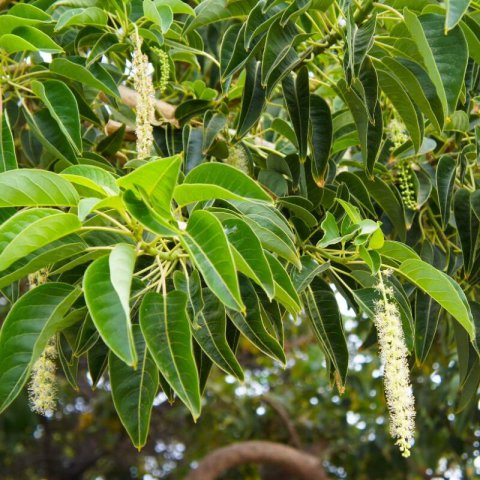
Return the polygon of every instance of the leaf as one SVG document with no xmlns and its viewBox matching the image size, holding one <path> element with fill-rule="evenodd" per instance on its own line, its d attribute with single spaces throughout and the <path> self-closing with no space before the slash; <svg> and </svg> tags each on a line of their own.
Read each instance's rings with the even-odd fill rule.
<svg viewBox="0 0 480 480">
<path fill-rule="evenodd" d="M 246 68 L 246 74 L 245 85 L 243 91 L 241 108 L 236 127 L 237 132 L 235 138 L 238 140 L 245 136 L 258 121 L 265 105 L 266 101 L 266 92 L 261 82 L 261 63 L 253 60 L 247 63 Z"/>
<path fill-rule="evenodd" d="M 445 116 L 452 113 L 456 110 L 457 103 L 464 80 L 468 59 L 468 47 L 464 36 L 460 27 L 454 27 L 446 36 L 444 30 L 444 16 L 431 13 L 419 16 L 406 9 L 404 13 L 405 22 L 416 45 L 423 59 L 428 73 L 436 88 L 437 93 L 441 100 Z"/>
<path fill-rule="evenodd" d="M 292 315 L 294 317 L 300 312 L 301 308 L 300 300 L 291 280 L 289 276 L 281 264 L 273 255 L 268 252 L 265 252 L 272 272 L 275 283 L 275 299 L 284 306 Z"/>
<path fill-rule="evenodd" d="M 171 291 L 165 296 L 151 292 L 145 295 L 140 308 L 140 325 L 149 350 L 152 355 L 159 370 L 178 396 L 190 410 L 195 421 L 200 414 L 201 405 L 199 385 L 199 379 L 192 350 L 191 333 L 186 310 L 187 296 L 184 292 L 176 291 Z"/>
<path fill-rule="evenodd" d="M 236 0 L 232 1 L 222 0 L 207 0 L 200 3 L 195 9 L 195 18 L 185 26 L 185 34 L 200 27 L 228 19 L 247 16 L 258 0 Z"/>
<path fill-rule="evenodd" d="M 213 214 L 207 211 L 197 210 L 190 216 L 186 230 L 186 234 L 180 237 L 182 243 L 187 250 L 193 262 L 202 274 L 206 283 L 215 295 L 229 308 L 240 311 L 244 309 L 243 303 L 240 294 L 239 285 L 233 258 L 227 239 L 220 222 Z"/>
<path fill-rule="evenodd" d="M 294 82 L 290 75 L 282 81 L 283 93 L 290 118 L 293 125 L 297 140 L 299 158 L 301 163 L 304 163 L 306 159 L 308 146 L 308 136 L 310 109 L 309 76 L 308 68 L 305 66 L 300 69 Z"/>
<path fill-rule="evenodd" d="M 166 220 L 171 219 L 171 202 L 181 163 L 181 156 L 175 155 L 176 156 L 153 160 L 139 167 L 127 175 L 118 179 L 117 184 L 124 189 L 131 189 L 139 186 L 147 195 L 151 201 L 155 210 L 160 216 Z"/>
<path fill-rule="evenodd" d="M 54 173 L 46 171 L 31 169 L 17 169 L 0 173 L 0 190 L 2 193 L 0 197 L 0 207 L 48 206 L 76 206 L 79 199 L 78 194 L 70 183 Z"/>
<path fill-rule="evenodd" d="M 151 0 L 143 0 L 143 8 L 145 17 L 160 27 L 161 31 L 165 34 L 170 28 L 170 27 L 173 22 L 173 12 L 171 8 L 162 1 L 158 2 Z"/>
<path fill-rule="evenodd" d="M 455 27 L 460 21 L 462 17 L 467 11 L 470 4 L 470 0 L 446 0 L 446 9 L 447 9 L 445 21 L 445 31 L 447 32 Z"/>
<path fill-rule="evenodd" d="M 60 53 L 64 50 L 46 34 L 40 30 L 34 27 L 26 25 L 13 28 L 12 33 L 6 33 L 0 36 L 0 48 L 4 49 L 9 54 L 20 52 L 36 52 L 40 51 L 48 53 Z"/>
<path fill-rule="evenodd" d="M 138 368 L 134 369 L 127 365 L 110 352 L 109 357 L 109 375 L 113 401 L 117 412 L 134 445 L 140 450 L 145 444 L 147 440 L 153 403 L 158 390 L 159 382 L 159 376 L 157 368 L 145 345 L 145 341 L 138 325 L 133 325 L 133 334 L 135 346 L 139 359 Z"/>
<path fill-rule="evenodd" d="M 378 251 L 382 256 L 393 260 L 401 264 L 404 260 L 415 259 L 421 260 L 419 256 L 412 248 L 401 242 L 386 240 L 383 245 Z"/>
<path fill-rule="evenodd" d="M 339 390 L 343 389 L 345 385 L 348 368 L 348 350 L 342 321 L 335 295 L 328 285 L 324 281 L 317 277 L 312 282 L 305 290 L 306 304 L 310 320 L 317 338 L 321 344 L 322 348 L 334 366 L 339 376 Z"/>
<path fill-rule="evenodd" d="M 33 91 L 43 102 L 58 125 L 60 129 L 75 150 L 78 155 L 82 150 L 82 143 L 80 123 L 80 116 L 77 102 L 74 95 L 64 82 L 53 80 L 49 80 L 42 83 L 35 80 L 31 82 L 31 87 Z"/>
<path fill-rule="evenodd" d="M 103 196 L 117 195 L 120 191 L 113 176 L 103 168 L 91 165 L 74 165 L 67 168 L 61 172 L 61 176 L 72 183 L 84 186 L 93 190 L 99 193 Z"/>
<path fill-rule="evenodd" d="M 220 368 L 228 374 L 232 375 L 242 381 L 244 380 L 244 375 L 242 369 L 228 343 L 226 335 L 226 315 L 224 305 L 207 289 L 203 289 L 204 308 L 199 314 L 194 325 L 192 325 L 192 334 L 196 341 L 208 357 Z"/>
<path fill-rule="evenodd" d="M 451 207 L 451 203 L 456 171 L 456 163 L 454 159 L 447 155 L 443 155 L 438 162 L 436 172 L 436 178 L 437 198 L 441 214 L 443 226 L 445 229 L 450 217 Z"/>
<path fill-rule="evenodd" d="M 260 241 L 250 226 L 244 220 L 237 218 L 230 218 L 222 221 L 227 239 L 231 246 L 236 266 L 239 271 L 253 280 L 262 288 L 271 300 L 274 294 L 274 283 L 271 271 Z"/>
<path fill-rule="evenodd" d="M 390 100 L 402 119 L 410 135 L 415 151 L 418 152 L 422 143 L 423 137 L 423 118 L 419 115 L 415 106 L 407 92 L 395 76 L 382 69 L 377 69 L 378 79 L 382 89 Z"/>
<path fill-rule="evenodd" d="M 270 334 L 265 327 L 262 318 L 259 300 L 254 288 L 249 280 L 243 279 L 241 285 L 242 297 L 244 298 L 246 309 L 244 314 L 229 310 L 228 314 L 231 320 L 238 330 L 254 345 L 268 356 L 279 361 L 284 365 L 286 361 L 285 354 L 281 346 L 275 337 Z"/>
<path fill-rule="evenodd" d="M 0 226 L 0 271 L 3 271 L 19 260 L 40 248 L 80 229 L 82 225 L 75 214 L 65 213 L 52 209 L 33 209 L 31 210 L 22 210 L 10 218 Z"/>
<path fill-rule="evenodd" d="M 11 130 L 7 112 L 5 109 L 2 113 L 0 109 L 0 172 L 4 172 L 8 170 L 14 170 L 18 168 L 13 137 Z"/>
<path fill-rule="evenodd" d="M 71 258 L 83 252 L 87 246 L 80 236 L 72 234 L 47 244 L 44 246 L 21 258 L 16 261 L 0 274 L 0 289 L 1 289 L 31 273 L 37 272 L 48 265 Z"/>
<path fill-rule="evenodd" d="M 125 283 L 114 286 L 111 279 L 113 275 L 125 275 L 129 272 L 111 271 L 109 256 L 104 256 L 95 260 L 86 270 L 83 279 L 83 285 L 85 300 L 91 317 L 105 344 L 123 361 L 128 365 L 135 367 L 137 363 L 137 356 L 133 340 L 129 311 L 125 312 L 125 294 L 126 288 Z M 118 288 L 122 294 L 122 299 L 117 293 Z"/>
<path fill-rule="evenodd" d="M 475 327 L 468 303 L 463 292 L 451 278 L 428 263 L 421 260 L 410 259 L 403 262 L 397 271 L 408 280 L 434 299 L 438 303 L 459 322 L 468 333 L 472 340 L 475 336 Z"/>
<path fill-rule="evenodd" d="M 245 199 L 272 203 L 271 197 L 264 191 L 260 185 L 243 172 L 234 167 L 227 164 L 216 162 L 207 162 L 196 167 L 187 174 L 182 184 L 175 188 L 174 197 L 176 202 L 180 205 L 184 205 L 196 201 L 219 198 L 228 199 Z M 193 185 L 198 188 L 189 188 Z"/>
<path fill-rule="evenodd" d="M 66 10 L 58 19 L 56 24 L 55 31 L 59 31 L 68 27 L 77 26 L 83 26 L 90 25 L 100 27 L 105 27 L 108 21 L 108 16 L 106 11 L 100 8 L 94 7 L 89 7 L 85 8 L 74 8 Z"/>
<path fill-rule="evenodd" d="M 417 360 L 421 363 L 425 361 L 432 345 L 438 324 L 440 311 L 440 305 L 427 295 L 421 291 L 417 291 L 415 298 L 415 352 Z"/>
<path fill-rule="evenodd" d="M 63 318 L 81 293 L 80 289 L 63 283 L 47 283 L 34 288 L 22 296 L 12 307 L 3 324 L 0 333 L 0 412 L 6 409 L 11 402 L 15 399 L 27 381 L 34 362 L 38 359 L 45 348 L 50 338 L 58 331 L 70 325 Z"/>
<path fill-rule="evenodd" d="M 50 71 L 70 79 L 80 82 L 93 88 L 101 91 L 111 96 L 119 98 L 120 96 L 117 86 L 109 74 L 97 64 L 92 65 L 89 70 L 81 64 L 65 58 L 55 58 L 50 65 Z"/>
<path fill-rule="evenodd" d="M 327 102 L 321 97 L 317 95 L 310 95 L 310 112 L 311 134 L 311 145 L 312 159 L 311 166 L 313 178 L 318 186 L 323 186 L 325 177 L 327 171 L 331 148 L 333 140 L 333 126 L 331 112 Z"/>
</svg>

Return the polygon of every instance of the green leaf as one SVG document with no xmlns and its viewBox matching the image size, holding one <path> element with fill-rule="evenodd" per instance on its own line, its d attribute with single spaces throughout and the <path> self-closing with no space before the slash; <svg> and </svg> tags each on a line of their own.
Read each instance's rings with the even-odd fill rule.
<svg viewBox="0 0 480 480">
<path fill-rule="evenodd" d="M 64 50 L 46 34 L 40 30 L 32 26 L 24 25 L 25 26 L 20 26 L 12 30 L 12 33 L 6 33 L 0 36 L 0 48 L 4 49 L 9 54 L 20 52 L 36 52 L 40 51 L 48 53 L 60 53 Z"/>
<path fill-rule="evenodd" d="M 42 83 L 35 80 L 31 82 L 31 87 L 33 91 L 43 102 L 58 125 L 60 129 L 75 150 L 78 155 L 82 150 L 82 141 L 80 123 L 80 116 L 77 102 L 72 92 L 63 81 L 49 80 Z"/>
<path fill-rule="evenodd" d="M 181 159 L 179 155 L 150 161 L 136 169 L 127 175 L 118 179 L 117 184 L 124 189 L 133 189 L 138 186 L 144 191 L 149 198 L 156 212 L 163 218 L 167 220 L 172 218 L 171 207 L 171 203 L 181 164 Z"/>
<path fill-rule="evenodd" d="M 446 0 L 446 9 L 447 9 L 445 21 L 445 31 L 447 32 L 455 27 L 460 21 L 463 16 L 467 11 L 470 4 L 470 0 Z"/>
<path fill-rule="evenodd" d="M 196 201 L 219 198 L 228 199 L 245 199 L 272 203 L 271 197 L 263 190 L 261 186 L 252 179 L 246 174 L 232 166 L 223 163 L 215 162 L 208 162 L 200 165 L 191 170 L 184 179 L 183 184 L 176 187 L 174 194 L 175 201 L 180 205 L 184 205 Z M 190 188 L 193 185 L 198 188 Z"/>
<path fill-rule="evenodd" d="M 440 305 L 429 296 L 421 291 L 417 291 L 415 297 L 415 351 L 416 357 L 420 363 L 424 363 L 432 345 L 439 321 Z"/>
<path fill-rule="evenodd" d="M 72 183 L 84 186 L 104 196 L 117 195 L 120 191 L 116 183 L 115 177 L 103 168 L 91 165 L 74 165 L 67 168 L 61 172 L 61 176 Z"/>
<path fill-rule="evenodd" d="M 207 289 L 203 289 L 203 293 L 204 307 L 197 317 L 191 328 L 193 336 L 196 341 L 208 357 L 220 368 L 228 374 L 232 375 L 242 381 L 244 380 L 244 375 L 242 369 L 228 343 L 226 335 L 226 313 L 223 304 Z"/>
<path fill-rule="evenodd" d="M 280 303 L 295 317 L 301 311 L 301 302 L 290 277 L 279 261 L 274 256 L 268 252 L 265 252 L 272 272 L 275 283 L 275 294 L 274 298 Z"/>
<path fill-rule="evenodd" d="M 258 121 L 265 105 L 266 101 L 266 92 L 261 82 L 261 63 L 253 60 L 246 64 L 246 77 L 243 92 L 241 108 L 236 127 L 236 140 L 240 139 L 247 134 Z"/>
<path fill-rule="evenodd" d="M 69 326 L 64 317 L 72 305 L 81 293 L 81 289 L 62 283 L 47 283 L 31 290 L 21 297 L 12 307 L 3 324 L 0 333 L 0 412 L 4 410 L 17 396 L 27 381 L 34 362 L 38 359 L 45 348 L 50 338 L 58 331 Z"/>
<path fill-rule="evenodd" d="M 125 276 L 128 276 L 128 271 L 119 271 L 120 265 L 112 271 L 109 257 L 105 256 L 97 259 L 88 267 L 84 274 L 83 285 L 85 300 L 91 317 L 105 344 L 123 361 L 127 364 L 135 367 L 137 363 L 137 357 L 133 340 L 129 309 L 125 311 L 126 301 L 126 285 Z M 120 284 L 112 285 L 112 277 L 119 275 Z M 114 257 L 119 253 L 124 254 L 123 250 L 116 253 Z M 121 292 L 122 298 L 118 295 L 117 290 Z"/>
<path fill-rule="evenodd" d="M 56 24 L 55 31 L 59 31 L 68 27 L 90 25 L 100 27 L 104 27 L 108 21 L 108 15 L 106 11 L 100 8 L 94 7 L 90 7 L 86 8 L 74 8 L 66 10 L 58 19 Z"/>
<path fill-rule="evenodd" d="M 282 82 L 283 92 L 290 119 L 293 125 L 297 140 L 299 158 L 302 163 L 306 160 L 308 145 L 308 133 L 309 127 L 310 105 L 309 78 L 308 68 L 304 66 L 299 71 L 294 82 L 291 76 L 287 76 Z"/>
<path fill-rule="evenodd" d="M 395 76 L 382 69 L 377 69 L 378 78 L 381 88 L 390 100 L 402 119 L 410 135 L 415 151 L 418 152 L 422 143 L 423 137 L 423 118 L 419 114 L 415 106 L 407 92 Z"/>
<path fill-rule="evenodd" d="M 0 250 L 0 271 L 3 271 L 20 259 L 40 248 L 80 229 L 81 224 L 76 215 L 52 209 L 33 209 L 31 210 L 22 210 L 10 218 L 0 226 L 0 244 L 2 247 Z"/>
<path fill-rule="evenodd" d="M 54 173 L 46 171 L 31 169 L 20 169 L 18 170 L 11 170 L 0 173 L 0 190 L 2 193 L 0 197 L 0 207 L 48 206 L 76 206 L 79 199 L 78 194 L 70 183 Z"/>
<path fill-rule="evenodd" d="M 143 8 L 145 17 L 160 27 L 161 31 L 165 34 L 170 28 L 173 22 L 173 12 L 171 8 L 162 2 L 164 1 L 156 2 L 152 0 L 143 0 Z"/>
<path fill-rule="evenodd" d="M 207 0 L 200 3 L 195 9 L 195 18 L 185 26 L 185 34 L 200 27 L 213 23 L 229 19 L 246 16 L 256 4 L 257 0 L 236 0 L 232 1 L 222 0 Z"/>
<path fill-rule="evenodd" d="M 268 332 L 262 318 L 260 305 L 258 297 L 253 286 L 249 280 L 243 279 L 241 285 L 242 297 L 244 298 L 246 309 L 244 314 L 229 310 L 228 314 L 233 323 L 240 332 L 258 348 L 267 355 L 279 361 L 284 365 L 286 361 L 285 354 L 277 339 Z"/>
<path fill-rule="evenodd" d="M 331 148 L 333 140 L 333 126 L 331 112 L 327 102 L 321 97 L 317 95 L 310 95 L 310 111 L 311 135 L 311 147 L 312 157 L 311 168 L 313 178 L 318 186 L 323 186 L 325 177 L 327 171 Z"/>
<path fill-rule="evenodd" d="M 244 307 L 240 294 L 239 285 L 232 254 L 227 239 L 220 222 L 213 214 L 207 211 L 196 210 L 190 217 L 186 229 L 186 234 L 180 237 L 182 243 L 189 253 L 193 262 L 201 272 L 206 283 L 215 295 L 229 308 L 241 311 Z"/>
<path fill-rule="evenodd" d="M 159 382 L 159 376 L 157 368 L 145 345 L 145 341 L 138 325 L 133 325 L 133 334 L 135 346 L 139 359 L 139 366 L 133 370 L 110 351 L 109 358 L 109 375 L 114 405 L 119 417 L 134 445 L 140 450 L 145 444 L 147 440 L 153 403 L 158 390 Z"/>
<path fill-rule="evenodd" d="M 260 241 L 250 226 L 244 220 L 237 218 L 230 218 L 222 221 L 227 238 L 232 248 L 233 256 L 238 270 L 256 282 L 265 292 L 271 300 L 274 294 L 274 283 L 271 271 Z"/>
<path fill-rule="evenodd" d="M 0 290 L 15 281 L 20 279 L 31 273 L 34 273 L 47 266 L 73 257 L 83 252 L 88 246 L 79 235 L 72 234 L 50 243 L 19 259 L 0 274 Z"/>
<path fill-rule="evenodd" d="M 95 65 L 99 68 L 98 64 L 92 65 L 89 70 L 79 63 L 74 62 L 65 58 L 55 58 L 50 65 L 50 71 L 56 73 L 72 80 L 80 82 L 93 88 L 101 91 L 111 96 L 119 98 L 120 96 L 117 86 L 109 74 L 102 68 L 94 69 Z"/>
<path fill-rule="evenodd" d="M 201 404 L 199 385 L 199 380 L 192 349 L 192 337 L 186 309 L 187 301 L 187 296 L 184 292 L 176 291 L 171 291 L 165 296 L 151 292 L 144 296 L 140 309 L 140 325 L 148 347 L 161 373 L 179 397 L 189 409 L 195 421 L 200 414 Z"/>
<path fill-rule="evenodd" d="M 454 159 L 447 155 L 443 155 L 438 162 L 436 170 L 436 178 L 437 198 L 441 214 L 443 226 L 445 229 L 450 217 L 452 195 L 456 172 L 456 163 Z"/>
<path fill-rule="evenodd" d="M 339 389 L 344 388 L 348 369 L 348 350 L 342 321 L 335 295 L 328 285 L 324 281 L 317 277 L 305 290 L 306 304 L 310 320 L 317 338 L 324 351 L 334 366 L 339 378 Z"/>
<path fill-rule="evenodd" d="M 406 24 L 414 40 L 423 59 L 428 73 L 436 88 L 437 93 L 441 100 L 445 116 L 452 113 L 456 110 L 457 102 L 463 85 L 468 59 L 468 47 L 464 36 L 460 27 L 454 27 L 446 36 L 444 30 L 445 16 L 431 13 L 419 16 L 405 9 L 404 15 Z"/>
<path fill-rule="evenodd" d="M 475 328 L 469 306 L 464 293 L 451 278 L 428 263 L 421 260 L 410 259 L 403 262 L 400 266 L 398 270 L 405 278 L 430 296 L 458 321 L 468 333 L 472 340 L 475 336 Z"/>
<path fill-rule="evenodd" d="M 2 113 L 0 109 L 0 172 L 4 172 L 8 170 L 14 170 L 18 168 L 13 137 L 11 130 L 7 112 L 5 109 Z"/>
<path fill-rule="evenodd" d="M 393 260 L 396 262 L 401 263 L 406 260 L 412 259 L 416 259 L 420 260 L 419 255 L 410 247 L 403 243 L 394 241 L 386 240 L 384 244 L 378 251 L 381 255 L 385 257 Z"/>
</svg>

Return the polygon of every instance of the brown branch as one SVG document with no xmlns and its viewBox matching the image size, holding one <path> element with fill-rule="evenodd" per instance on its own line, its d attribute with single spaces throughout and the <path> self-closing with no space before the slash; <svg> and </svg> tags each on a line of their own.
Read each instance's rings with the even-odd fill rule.
<svg viewBox="0 0 480 480">
<path fill-rule="evenodd" d="M 7 7 L 10 3 L 13 3 L 13 0 L 0 0 L 0 9 Z"/>
<path fill-rule="evenodd" d="M 214 480 L 230 469 L 241 465 L 250 463 L 273 464 L 290 473 L 292 477 L 307 480 L 328 480 L 327 476 L 319 458 L 282 444 L 266 441 L 248 441 L 237 443 L 215 450 L 200 461 L 198 467 L 186 476 L 184 480 Z"/>
</svg>

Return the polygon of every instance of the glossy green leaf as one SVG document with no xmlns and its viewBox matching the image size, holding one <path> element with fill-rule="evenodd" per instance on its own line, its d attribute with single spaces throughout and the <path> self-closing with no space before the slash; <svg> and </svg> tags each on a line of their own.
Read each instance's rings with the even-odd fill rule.
<svg viewBox="0 0 480 480">
<path fill-rule="evenodd" d="M 463 292 L 454 281 L 446 274 L 427 263 L 421 260 L 410 259 L 403 262 L 398 269 L 399 273 L 412 283 L 434 299 L 438 303 L 458 321 L 473 339 L 475 335 L 475 328 L 468 303 Z"/>
<path fill-rule="evenodd" d="M 23 210 L 14 215 L 0 226 L 0 245 L 2 245 L 0 252 L 0 271 L 5 270 L 17 261 L 23 258 L 38 249 L 80 229 L 81 224 L 76 215 L 52 209 L 34 209 L 30 210 Z"/>
<path fill-rule="evenodd" d="M 102 196 L 117 195 L 120 191 L 112 174 L 102 168 L 91 165 L 75 165 L 65 169 L 61 172 L 61 176 L 65 178 L 72 183 L 87 187 L 101 194 Z"/>
<path fill-rule="evenodd" d="M 7 112 L 0 110 L 0 172 L 17 169 L 17 162 L 14 143 L 10 125 Z"/>
<path fill-rule="evenodd" d="M 264 191 L 260 185 L 243 172 L 227 164 L 216 162 L 210 162 L 199 165 L 188 173 L 182 184 L 176 187 L 174 194 L 174 198 L 181 206 L 195 201 L 218 198 L 231 199 L 246 199 L 272 203 L 271 197 Z M 188 189 L 192 185 L 198 186 L 198 188 Z M 205 194 L 202 196 L 202 189 L 205 189 Z M 233 198 L 225 198 L 230 194 Z M 201 196 L 204 197 L 197 200 L 195 199 Z"/>
<path fill-rule="evenodd" d="M 141 188 L 148 196 L 157 212 L 165 219 L 171 219 L 171 202 L 181 163 L 181 158 L 178 156 L 171 157 L 153 160 L 143 165 L 127 175 L 118 179 L 117 183 L 121 188 L 130 189 L 137 187 Z"/>
<path fill-rule="evenodd" d="M 436 172 L 436 181 L 437 197 L 442 219 L 442 225 L 445 227 L 448 223 L 451 210 L 451 203 L 456 171 L 456 163 L 454 159 L 447 155 L 443 155 L 438 162 Z"/>
<path fill-rule="evenodd" d="M 448 31 L 455 27 L 459 22 L 464 14 L 466 13 L 471 2 L 470 0 L 446 0 L 446 9 L 447 9 L 445 21 L 445 31 Z"/>
<path fill-rule="evenodd" d="M 160 27 L 162 33 L 166 33 L 169 29 L 173 21 L 173 12 L 171 8 L 167 5 L 162 2 L 156 2 L 152 0 L 143 0 L 143 8 L 145 17 Z"/>
<path fill-rule="evenodd" d="M 239 271 L 253 280 L 262 288 L 263 288 L 270 299 L 274 296 L 274 283 L 271 270 L 259 239 L 255 234 L 252 228 L 244 221 L 238 218 L 231 218 L 222 221 L 227 238 L 231 246 L 236 266 Z"/>
<path fill-rule="evenodd" d="M 444 30 L 445 21 L 444 16 L 431 13 L 419 16 L 405 9 L 405 21 L 422 57 L 428 73 L 435 86 L 443 106 L 445 115 L 451 114 L 455 110 L 462 86 L 468 61 L 468 49 L 466 41 L 460 27 L 454 27 L 446 36 Z"/>
<path fill-rule="evenodd" d="M 58 19 L 55 29 L 57 31 L 74 26 L 81 26 L 90 25 L 100 27 L 105 26 L 108 21 L 108 15 L 106 11 L 97 7 L 88 7 L 86 8 L 74 8 L 66 10 Z"/>
<path fill-rule="evenodd" d="M 326 283 L 317 277 L 306 289 L 305 294 L 308 314 L 317 338 L 324 351 L 334 366 L 339 378 L 339 387 L 344 389 L 348 367 L 348 350 L 342 320 L 334 293 Z"/>
<path fill-rule="evenodd" d="M 31 290 L 27 293 L 13 306 L 3 324 L 0 333 L 0 411 L 4 410 L 17 396 L 27 381 L 29 374 L 34 363 L 40 356 L 52 336 L 58 331 L 70 325 L 63 319 L 70 308 L 81 293 L 80 289 L 63 283 L 47 283 Z"/>
<path fill-rule="evenodd" d="M 95 260 L 87 269 L 84 275 L 83 284 L 85 299 L 91 317 L 105 344 L 123 361 L 127 364 L 135 367 L 137 363 L 137 356 L 133 342 L 132 329 L 129 310 L 125 312 L 125 295 L 126 287 L 124 282 L 121 287 L 112 285 L 112 276 L 119 274 L 118 270 L 111 271 L 109 256 L 104 256 Z M 122 298 L 117 294 L 117 289 L 121 291 Z M 121 271 L 120 275 L 129 273 Z"/>
<path fill-rule="evenodd" d="M 31 85 L 33 91 L 43 102 L 65 136 L 69 141 L 78 155 L 82 150 L 82 143 L 80 123 L 80 116 L 77 102 L 71 90 L 63 82 L 56 80 L 49 80 L 42 83 L 38 81 L 34 80 Z"/>
<path fill-rule="evenodd" d="M 127 365 L 110 351 L 109 358 L 109 375 L 114 405 L 122 423 L 131 439 L 134 446 L 140 449 L 144 446 L 147 440 L 153 403 L 158 390 L 159 376 L 156 365 L 146 347 L 145 341 L 138 325 L 133 325 L 133 334 L 135 345 L 139 360 L 138 368 L 134 369 Z"/>
<path fill-rule="evenodd" d="M 330 108 L 326 101 L 321 97 L 317 95 L 310 95 L 310 111 L 311 135 L 311 141 L 312 161 L 311 163 L 312 175 L 315 181 L 319 186 L 323 186 L 325 175 L 327 170 L 333 138 L 333 126 Z"/>
<path fill-rule="evenodd" d="M 182 243 L 189 253 L 193 262 L 202 274 L 206 283 L 215 295 L 229 308 L 240 311 L 244 308 L 240 294 L 239 285 L 232 253 L 222 226 L 219 220 L 211 212 L 197 210 L 190 216 L 185 233 L 181 238 Z"/>
<path fill-rule="evenodd" d="M 40 51 L 48 53 L 60 53 L 64 50 L 46 34 L 40 30 L 34 27 L 25 25 L 13 29 L 11 33 L 6 33 L 0 36 L 0 48 L 1 48 L 10 54 L 20 52 L 36 52 Z"/>
<path fill-rule="evenodd" d="M 165 296 L 151 292 L 144 297 L 140 309 L 140 325 L 149 350 L 159 370 L 178 396 L 189 409 L 195 420 L 200 415 L 201 403 L 200 399 L 199 380 L 192 349 L 192 336 L 186 310 L 187 296 L 184 292 L 176 291 L 171 291 Z"/>
<path fill-rule="evenodd" d="M 297 140 L 299 158 L 301 163 L 305 162 L 307 153 L 308 145 L 310 106 L 309 75 L 307 67 L 302 67 L 298 73 L 294 81 L 291 76 L 287 76 L 282 82 L 283 92 L 290 119 L 293 125 Z"/>
<path fill-rule="evenodd" d="M 263 352 L 273 358 L 285 364 L 286 360 L 285 355 L 281 346 L 275 337 L 268 332 L 263 322 L 259 300 L 255 290 L 249 280 L 245 279 L 241 284 L 242 297 L 245 303 L 246 309 L 244 314 L 229 310 L 228 314 L 233 323 L 240 332 L 258 348 Z"/>
<path fill-rule="evenodd" d="M 23 169 L 19 170 L 11 170 L 0 173 L 0 189 L 2 193 L 0 197 L 0 207 L 29 206 L 76 206 L 78 202 L 78 195 L 73 187 L 70 183 L 59 176 L 51 172 L 33 169 Z"/>
</svg>

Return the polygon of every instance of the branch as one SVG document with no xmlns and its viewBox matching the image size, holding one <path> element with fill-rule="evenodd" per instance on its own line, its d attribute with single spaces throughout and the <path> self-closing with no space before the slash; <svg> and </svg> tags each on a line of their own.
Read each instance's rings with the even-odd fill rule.
<svg viewBox="0 0 480 480">
<path fill-rule="evenodd" d="M 250 463 L 271 464 L 277 465 L 293 476 L 306 480 L 328 480 L 327 476 L 320 460 L 316 457 L 279 443 L 264 441 L 245 441 L 215 450 L 200 461 L 198 467 L 186 476 L 184 480 L 214 480 L 231 468 Z"/>
<path fill-rule="evenodd" d="M 0 0 L 0 9 L 7 7 L 9 4 L 13 2 L 13 0 Z"/>
</svg>

